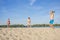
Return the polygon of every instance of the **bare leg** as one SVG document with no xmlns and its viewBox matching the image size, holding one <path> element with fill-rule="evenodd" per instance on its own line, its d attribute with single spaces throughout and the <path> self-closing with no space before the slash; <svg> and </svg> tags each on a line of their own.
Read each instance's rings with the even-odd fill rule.
<svg viewBox="0 0 60 40">
<path fill-rule="evenodd" d="M 10 27 L 10 25 L 7 25 L 7 27 Z"/>
<path fill-rule="evenodd" d="M 54 29 L 53 23 L 52 25 L 51 23 L 51 27 Z"/>
<path fill-rule="evenodd" d="M 54 29 L 54 28 L 53 24 L 50 24 L 50 27 Z"/>
<path fill-rule="evenodd" d="M 30 26 L 31 25 L 26 26 L 29 28 Z"/>
</svg>

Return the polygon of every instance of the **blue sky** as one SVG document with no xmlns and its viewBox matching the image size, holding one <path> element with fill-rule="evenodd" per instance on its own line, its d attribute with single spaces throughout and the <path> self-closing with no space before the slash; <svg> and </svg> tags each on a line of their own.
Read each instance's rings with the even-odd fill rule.
<svg viewBox="0 0 60 40">
<path fill-rule="evenodd" d="M 55 22 L 54 23 L 60 24 L 59 20 L 60 22 L 60 0 L 0 0 L 0 24 L 7 24 L 7 19 L 10 18 L 11 22 L 11 24 L 22 24 L 26 25 L 27 21 L 27 18 L 30 17 L 31 19 L 31 24 L 48 24 L 50 19 L 49 18 L 49 14 L 50 10 L 54 10 L 55 12 L 55 17 L 54 18 Z"/>
</svg>

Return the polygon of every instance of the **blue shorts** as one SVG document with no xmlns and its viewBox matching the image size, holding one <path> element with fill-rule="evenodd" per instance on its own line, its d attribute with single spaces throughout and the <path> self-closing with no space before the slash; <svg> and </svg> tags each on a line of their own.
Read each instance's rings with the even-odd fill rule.
<svg viewBox="0 0 60 40">
<path fill-rule="evenodd" d="M 53 18 L 51 21 L 50 19 L 50 24 L 53 24 L 54 22 Z"/>
</svg>

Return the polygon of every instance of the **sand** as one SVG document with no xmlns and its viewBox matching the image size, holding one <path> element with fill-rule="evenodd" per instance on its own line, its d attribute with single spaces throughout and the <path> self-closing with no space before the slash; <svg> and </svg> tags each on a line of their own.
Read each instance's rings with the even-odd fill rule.
<svg viewBox="0 0 60 40">
<path fill-rule="evenodd" d="M 60 40 L 60 28 L 50 29 L 52 28 L 0 28 L 0 40 Z"/>
</svg>

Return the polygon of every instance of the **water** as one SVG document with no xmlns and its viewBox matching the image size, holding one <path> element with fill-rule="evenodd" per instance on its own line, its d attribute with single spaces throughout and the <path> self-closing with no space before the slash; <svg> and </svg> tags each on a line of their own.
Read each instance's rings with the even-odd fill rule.
<svg viewBox="0 0 60 40">
<path fill-rule="evenodd" d="M 49 26 L 47 27 L 30 27 L 33 28 L 51 28 Z M 11 28 L 29 28 L 27 27 L 8 27 Z M 54 26 L 54 28 L 60 28 L 60 26 Z M 0 27 L 1 28 L 8 28 L 6 27 Z"/>
<path fill-rule="evenodd" d="M 55 28 L 60 28 L 60 26 L 55 26 Z"/>
<path fill-rule="evenodd" d="M 49 27 L 31 27 L 34 28 L 51 28 Z M 60 26 L 54 26 L 54 28 L 60 28 Z"/>
<path fill-rule="evenodd" d="M 47 27 L 30 27 L 33 28 L 51 28 L 49 26 Z M 11 27 L 14 28 L 30 28 L 28 27 Z M 54 26 L 54 28 L 60 28 L 60 26 Z"/>
</svg>

